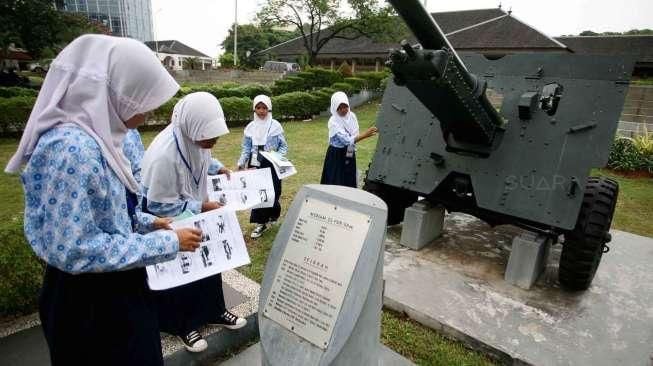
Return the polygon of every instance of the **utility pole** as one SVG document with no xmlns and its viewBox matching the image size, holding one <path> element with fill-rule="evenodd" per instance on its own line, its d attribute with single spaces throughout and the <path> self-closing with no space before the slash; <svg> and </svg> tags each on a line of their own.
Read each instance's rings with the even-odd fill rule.
<svg viewBox="0 0 653 366">
<path fill-rule="evenodd" d="M 238 63 L 237 46 L 237 28 L 238 24 L 237 15 L 238 14 L 237 9 L 237 4 L 238 0 L 234 0 L 235 2 L 235 11 L 234 32 L 234 50 L 233 54 L 234 58 L 234 67 L 236 67 Z"/>
</svg>

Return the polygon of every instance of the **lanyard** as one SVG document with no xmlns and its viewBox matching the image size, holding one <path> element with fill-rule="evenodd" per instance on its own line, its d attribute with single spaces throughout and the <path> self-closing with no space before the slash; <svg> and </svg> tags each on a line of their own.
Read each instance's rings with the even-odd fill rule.
<svg viewBox="0 0 653 366">
<path fill-rule="evenodd" d="M 173 135 L 176 145 L 176 147 L 180 155 L 183 162 L 189 171 L 191 176 L 193 180 L 199 189 L 199 187 L 200 180 L 198 177 L 197 179 L 194 177 L 192 169 L 190 165 L 184 156 L 180 149 L 179 143 L 175 133 L 173 131 Z"/>
</svg>

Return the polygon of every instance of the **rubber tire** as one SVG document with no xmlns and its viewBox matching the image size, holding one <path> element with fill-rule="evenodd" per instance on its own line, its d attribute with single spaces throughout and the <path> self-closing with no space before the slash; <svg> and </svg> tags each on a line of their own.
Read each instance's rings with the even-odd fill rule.
<svg viewBox="0 0 653 366">
<path fill-rule="evenodd" d="M 416 193 L 399 188 L 367 180 L 366 179 L 362 189 L 377 196 L 383 200 L 388 207 L 388 212 L 387 225 L 395 225 L 401 223 L 404 218 L 405 209 L 417 201 L 418 197 Z"/>
<path fill-rule="evenodd" d="M 609 240 L 609 232 L 617 200 L 619 189 L 618 183 L 611 179 L 603 177 L 589 177 L 586 187 L 581 208 L 575 228 L 565 235 L 565 240 L 561 255 L 559 267 L 559 282 L 566 289 L 577 291 L 586 290 L 591 284 L 601 260 L 605 243 Z"/>
</svg>

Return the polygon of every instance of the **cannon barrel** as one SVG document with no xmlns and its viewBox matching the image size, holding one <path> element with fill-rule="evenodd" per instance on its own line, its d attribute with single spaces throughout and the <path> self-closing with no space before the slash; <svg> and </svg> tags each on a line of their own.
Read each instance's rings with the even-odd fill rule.
<svg viewBox="0 0 653 366">
<path fill-rule="evenodd" d="M 394 81 L 398 85 L 407 87 L 439 120 L 447 146 L 450 151 L 460 151 L 487 155 L 494 144 L 497 133 L 501 130 L 503 122 L 501 118 L 485 96 L 486 82 L 469 72 L 435 21 L 418 0 L 388 0 L 421 44 L 422 49 L 413 47 L 404 40 L 401 45 L 403 50 L 392 50 L 388 63 L 394 75 Z"/>
<path fill-rule="evenodd" d="M 449 49 L 454 57 L 456 62 L 460 69 L 465 71 L 465 79 L 471 87 L 475 82 L 470 76 L 464 64 L 460 59 L 452 46 L 441 29 L 419 0 L 389 0 L 389 2 L 394 8 L 415 36 L 422 47 L 426 49 L 438 50 L 444 48 Z"/>
</svg>

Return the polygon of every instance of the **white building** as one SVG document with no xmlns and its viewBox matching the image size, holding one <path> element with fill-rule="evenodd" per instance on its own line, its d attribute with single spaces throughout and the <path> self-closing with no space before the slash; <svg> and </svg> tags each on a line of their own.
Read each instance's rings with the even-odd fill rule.
<svg viewBox="0 0 653 366">
<path fill-rule="evenodd" d="M 152 51 L 156 53 L 159 59 L 166 68 L 177 71 L 191 68 L 188 64 L 190 59 L 195 59 L 198 63 L 192 68 L 200 70 L 207 70 L 211 69 L 214 60 L 205 54 L 186 45 L 179 41 L 173 40 L 165 40 L 161 41 L 150 41 L 145 43 Z"/>
</svg>

